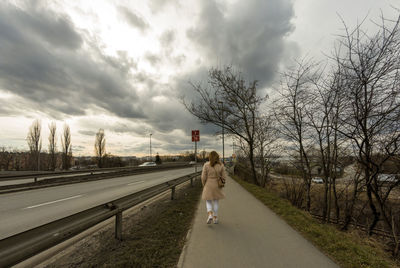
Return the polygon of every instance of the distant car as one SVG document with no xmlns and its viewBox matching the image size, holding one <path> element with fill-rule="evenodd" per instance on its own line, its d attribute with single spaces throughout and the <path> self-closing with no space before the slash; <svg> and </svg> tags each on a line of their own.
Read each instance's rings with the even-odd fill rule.
<svg viewBox="0 0 400 268">
<path fill-rule="evenodd" d="M 78 166 L 73 166 L 69 169 L 72 170 L 78 170 L 81 168 Z"/>
<path fill-rule="evenodd" d="M 196 161 L 190 161 L 189 164 L 192 165 L 196 164 Z"/>
<path fill-rule="evenodd" d="M 322 178 L 318 177 L 314 177 L 313 179 L 312 177 L 312 182 L 319 184 L 322 184 L 324 182 Z"/>
<path fill-rule="evenodd" d="M 387 183 L 391 184 L 392 183 L 396 183 L 399 179 L 398 175 L 394 174 L 378 174 L 377 181 L 383 183 Z"/>
<path fill-rule="evenodd" d="M 138 166 L 141 167 L 155 166 L 158 165 L 154 162 L 145 162 L 142 164 Z"/>
</svg>

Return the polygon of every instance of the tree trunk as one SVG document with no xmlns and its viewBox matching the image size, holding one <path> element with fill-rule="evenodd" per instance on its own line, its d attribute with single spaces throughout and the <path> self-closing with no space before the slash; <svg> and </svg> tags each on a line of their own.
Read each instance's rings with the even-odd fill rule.
<svg viewBox="0 0 400 268">
<path fill-rule="evenodd" d="M 327 222 L 330 222 L 331 214 L 331 204 L 332 196 L 331 198 L 332 194 L 332 186 L 331 177 L 329 177 L 328 195 L 327 214 Z"/>
<path fill-rule="evenodd" d="M 337 193 L 336 188 L 336 177 L 334 177 L 332 181 L 333 194 L 334 198 L 335 212 L 336 219 L 336 223 L 338 224 L 340 219 L 340 208 L 339 206 Z"/>
<path fill-rule="evenodd" d="M 257 179 L 257 174 L 255 169 L 254 156 L 254 149 L 252 145 L 248 146 L 250 147 L 250 156 L 249 154 L 250 161 L 253 177 L 253 181 L 255 185 L 260 186 L 260 185 Z"/>
<path fill-rule="evenodd" d="M 311 186 L 310 182 L 307 182 L 306 184 L 307 190 L 306 188 L 307 198 L 306 205 L 306 209 L 309 213 L 311 206 L 311 199 L 310 190 Z"/>
<path fill-rule="evenodd" d="M 353 193 L 350 205 L 350 207 L 347 207 L 346 205 L 345 215 L 344 226 L 343 224 L 342 230 L 347 230 L 348 228 L 349 223 L 350 225 L 352 215 L 353 215 L 354 206 L 357 199 L 358 187 L 359 182 L 356 180 L 354 183 Z M 347 196 L 346 194 L 346 198 L 347 200 Z M 338 217 L 337 219 L 339 219 Z M 336 193 L 336 190 L 335 191 Z M 337 198 L 336 199 L 337 201 Z"/>
<path fill-rule="evenodd" d="M 325 181 L 324 185 L 324 189 L 323 204 L 323 221 L 326 222 L 327 222 L 327 216 L 328 200 L 328 181 Z"/>
<path fill-rule="evenodd" d="M 261 187 L 265 188 L 266 182 L 266 174 L 264 160 L 262 157 L 261 170 L 262 168 L 261 175 Z"/>
<path fill-rule="evenodd" d="M 400 244 L 399 240 L 397 236 L 395 224 L 394 216 L 393 213 L 391 217 L 392 223 L 392 230 L 393 238 L 395 245 L 395 247 L 393 251 L 393 256 L 396 257 L 397 257 L 397 256 L 399 252 L 399 244 Z"/>
<path fill-rule="evenodd" d="M 369 183 L 367 186 L 367 193 L 369 205 L 373 214 L 374 217 L 372 222 L 369 228 L 368 234 L 371 236 L 372 234 L 372 232 L 376 226 L 378 222 L 380 217 L 380 213 L 377 211 L 376 207 L 373 202 L 373 200 L 371 186 Z"/>
</svg>

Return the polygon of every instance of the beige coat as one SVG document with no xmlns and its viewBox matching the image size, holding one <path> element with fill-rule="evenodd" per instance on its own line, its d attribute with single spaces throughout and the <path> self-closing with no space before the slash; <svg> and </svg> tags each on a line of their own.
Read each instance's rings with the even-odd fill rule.
<svg viewBox="0 0 400 268">
<path fill-rule="evenodd" d="M 202 199 L 205 200 L 210 200 L 221 199 L 225 197 L 224 193 L 223 193 L 221 188 L 218 187 L 218 181 L 219 175 L 222 175 L 225 179 L 226 181 L 226 172 L 224 167 L 223 164 L 217 164 L 212 167 L 208 161 L 203 167 L 201 178 L 203 186 L 204 186 L 202 194 Z"/>
</svg>

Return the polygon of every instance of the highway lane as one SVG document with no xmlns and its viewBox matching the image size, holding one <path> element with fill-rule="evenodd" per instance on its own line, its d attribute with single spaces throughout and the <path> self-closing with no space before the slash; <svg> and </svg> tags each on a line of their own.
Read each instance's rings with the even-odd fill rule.
<svg viewBox="0 0 400 268">
<path fill-rule="evenodd" d="M 55 178 L 66 177 L 70 177 L 87 175 L 92 174 L 97 174 L 108 173 L 106 172 L 86 172 L 88 173 L 72 174 L 67 174 L 52 176 L 48 176 L 38 177 L 37 180 L 38 181 Z M 34 178 L 30 178 L 28 179 L 21 179 L 0 181 L 0 186 L 13 185 L 28 183 L 32 183 L 34 180 Z"/>
<path fill-rule="evenodd" d="M 185 168 L 129 176 L 67 185 L 14 193 L 4 194 L 0 195 L 0 240 L 7 237 L 78 212 L 107 202 L 161 183 L 182 176 L 189 174 L 194 172 L 194 168 Z"/>
<path fill-rule="evenodd" d="M 49 179 L 65 177 L 69 177 L 82 176 L 92 174 L 94 175 L 115 172 L 115 170 L 105 170 L 101 171 L 94 171 L 81 173 L 67 174 L 69 173 L 57 175 L 43 176 L 39 176 L 36 181 L 39 181 Z M 26 183 L 32 183 L 34 180 L 34 178 L 27 178 L 29 179 L 25 179 L 5 180 L 1 180 L 0 178 L 0 186 L 13 185 L 21 184 Z"/>
</svg>

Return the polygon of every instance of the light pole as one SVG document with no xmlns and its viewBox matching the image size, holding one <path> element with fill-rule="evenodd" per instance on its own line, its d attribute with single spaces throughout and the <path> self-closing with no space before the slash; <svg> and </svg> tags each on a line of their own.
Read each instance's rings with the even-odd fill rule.
<svg viewBox="0 0 400 268">
<path fill-rule="evenodd" d="M 220 101 L 217 103 L 221 104 L 221 112 L 222 128 L 222 138 L 223 154 L 223 162 L 225 165 L 224 159 L 225 161 L 224 154 L 224 126 L 223 111 L 223 103 L 224 102 Z"/>
<path fill-rule="evenodd" d="M 152 133 L 150 133 L 150 162 L 152 160 L 152 156 L 151 147 L 151 139 Z"/>
</svg>

